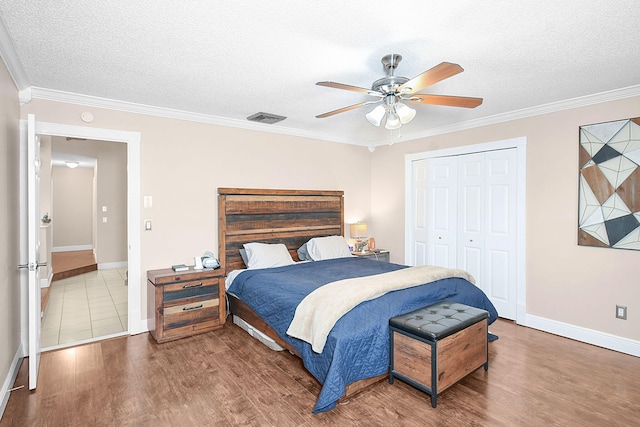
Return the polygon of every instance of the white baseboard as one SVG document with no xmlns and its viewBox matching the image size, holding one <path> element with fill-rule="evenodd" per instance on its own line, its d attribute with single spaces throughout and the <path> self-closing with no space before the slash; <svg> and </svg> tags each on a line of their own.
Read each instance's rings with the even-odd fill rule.
<svg viewBox="0 0 640 427">
<path fill-rule="evenodd" d="M 99 263 L 98 266 L 98 270 L 112 269 L 119 268 L 124 268 L 128 266 L 128 262 L 126 261 L 120 261 L 122 262 L 103 263 Z"/>
<path fill-rule="evenodd" d="M 7 375 L 0 391 L 2 394 L 2 398 L 0 401 L 0 420 L 3 415 L 10 396 L 10 391 L 14 383 L 21 364 L 23 358 L 22 356 L 23 352 L 22 345 L 20 345 L 17 350 L 11 363 L 9 371 Z"/>
<path fill-rule="evenodd" d="M 136 331 L 130 331 L 130 335 L 134 335 L 147 332 L 149 331 L 148 323 L 148 319 L 145 319 L 140 322 L 140 329 Z"/>
<path fill-rule="evenodd" d="M 75 246 L 62 246 L 54 247 L 52 248 L 52 252 L 63 252 L 76 251 L 89 250 L 93 250 L 93 246 L 91 245 L 77 245 Z"/>
<path fill-rule="evenodd" d="M 50 286 L 52 281 L 53 275 L 53 273 L 51 268 L 47 277 L 43 279 L 40 279 L 40 287 L 42 288 L 46 288 Z"/>
<path fill-rule="evenodd" d="M 552 320 L 528 314 L 526 317 L 526 322 L 525 326 L 579 341 L 609 349 L 638 357 L 640 357 L 640 341 L 625 338 L 610 334 Z"/>
<path fill-rule="evenodd" d="M 137 335 L 143 333 L 149 332 L 148 319 L 142 319 L 138 322 L 129 322 L 129 334 L 132 335 Z M 136 316 L 140 316 L 140 311 L 138 310 L 134 310 Z"/>
</svg>

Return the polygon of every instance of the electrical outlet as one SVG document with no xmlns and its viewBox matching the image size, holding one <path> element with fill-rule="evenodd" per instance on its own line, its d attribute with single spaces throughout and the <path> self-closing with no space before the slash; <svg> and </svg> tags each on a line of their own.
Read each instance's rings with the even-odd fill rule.
<svg viewBox="0 0 640 427">
<path fill-rule="evenodd" d="M 616 305 L 616 318 L 626 320 L 627 318 L 627 308 L 626 306 Z"/>
</svg>

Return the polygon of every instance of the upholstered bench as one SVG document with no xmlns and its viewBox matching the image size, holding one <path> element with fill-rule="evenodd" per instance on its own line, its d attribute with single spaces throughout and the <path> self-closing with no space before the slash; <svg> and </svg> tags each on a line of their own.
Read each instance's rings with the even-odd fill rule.
<svg viewBox="0 0 640 427">
<path fill-rule="evenodd" d="M 488 371 L 488 311 L 453 302 L 443 301 L 390 319 L 390 345 L 389 382 L 392 383 L 397 378 L 431 395 L 432 407 L 436 407 L 438 394 L 481 366 Z"/>
</svg>

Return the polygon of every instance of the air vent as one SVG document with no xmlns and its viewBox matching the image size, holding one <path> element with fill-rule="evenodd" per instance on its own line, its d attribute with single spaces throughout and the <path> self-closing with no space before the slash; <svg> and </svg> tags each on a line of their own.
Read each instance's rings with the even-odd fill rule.
<svg viewBox="0 0 640 427">
<path fill-rule="evenodd" d="M 273 124 L 286 119 L 286 117 L 268 113 L 260 112 L 247 117 L 248 120 L 256 122 L 269 124 Z"/>
</svg>

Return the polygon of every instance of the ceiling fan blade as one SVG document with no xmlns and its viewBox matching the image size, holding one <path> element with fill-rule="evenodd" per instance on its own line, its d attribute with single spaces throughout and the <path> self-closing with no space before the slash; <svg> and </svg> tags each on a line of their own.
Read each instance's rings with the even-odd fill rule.
<svg viewBox="0 0 640 427">
<path fill-rule="evenodd" d="M 328 81 L 324 81 L 320 82 L 317 82 L 316 85 L 352 91 L 378 97 L 382 97 L 383 95 L 382 93 L 369 89 L 359 87 L 345 84 Z"/>
<path fill-rule="evenodd" d="M 381 101 L 372 101 L 368 102 L 364 102 L 345 107 L 325 113 L 316 116 L 316 118 L 325 118 L 333 115 L 352 110 L 363 107 L 370 104 L 374 104 L 379 102 Z"/>
<path fill-rule="evenodd" d="M 452 96 L 438 95 L 416 94 L 404 99 L 414 104 L 432 104 L 436 105 L 460 107 L 470 108 L 474 108 L 482 104 L 483 98 Z"/>
<path fill-rule="evenodd" d="M 398 87 L 398 92 L 408 94 L 412 94 L 421 90 L 440 81 L 453 76 L 465 70 L 460 65 L 446 62 L 443 62 L 438 65 L 411 79 L 402 85 Z"/>
</svg>

